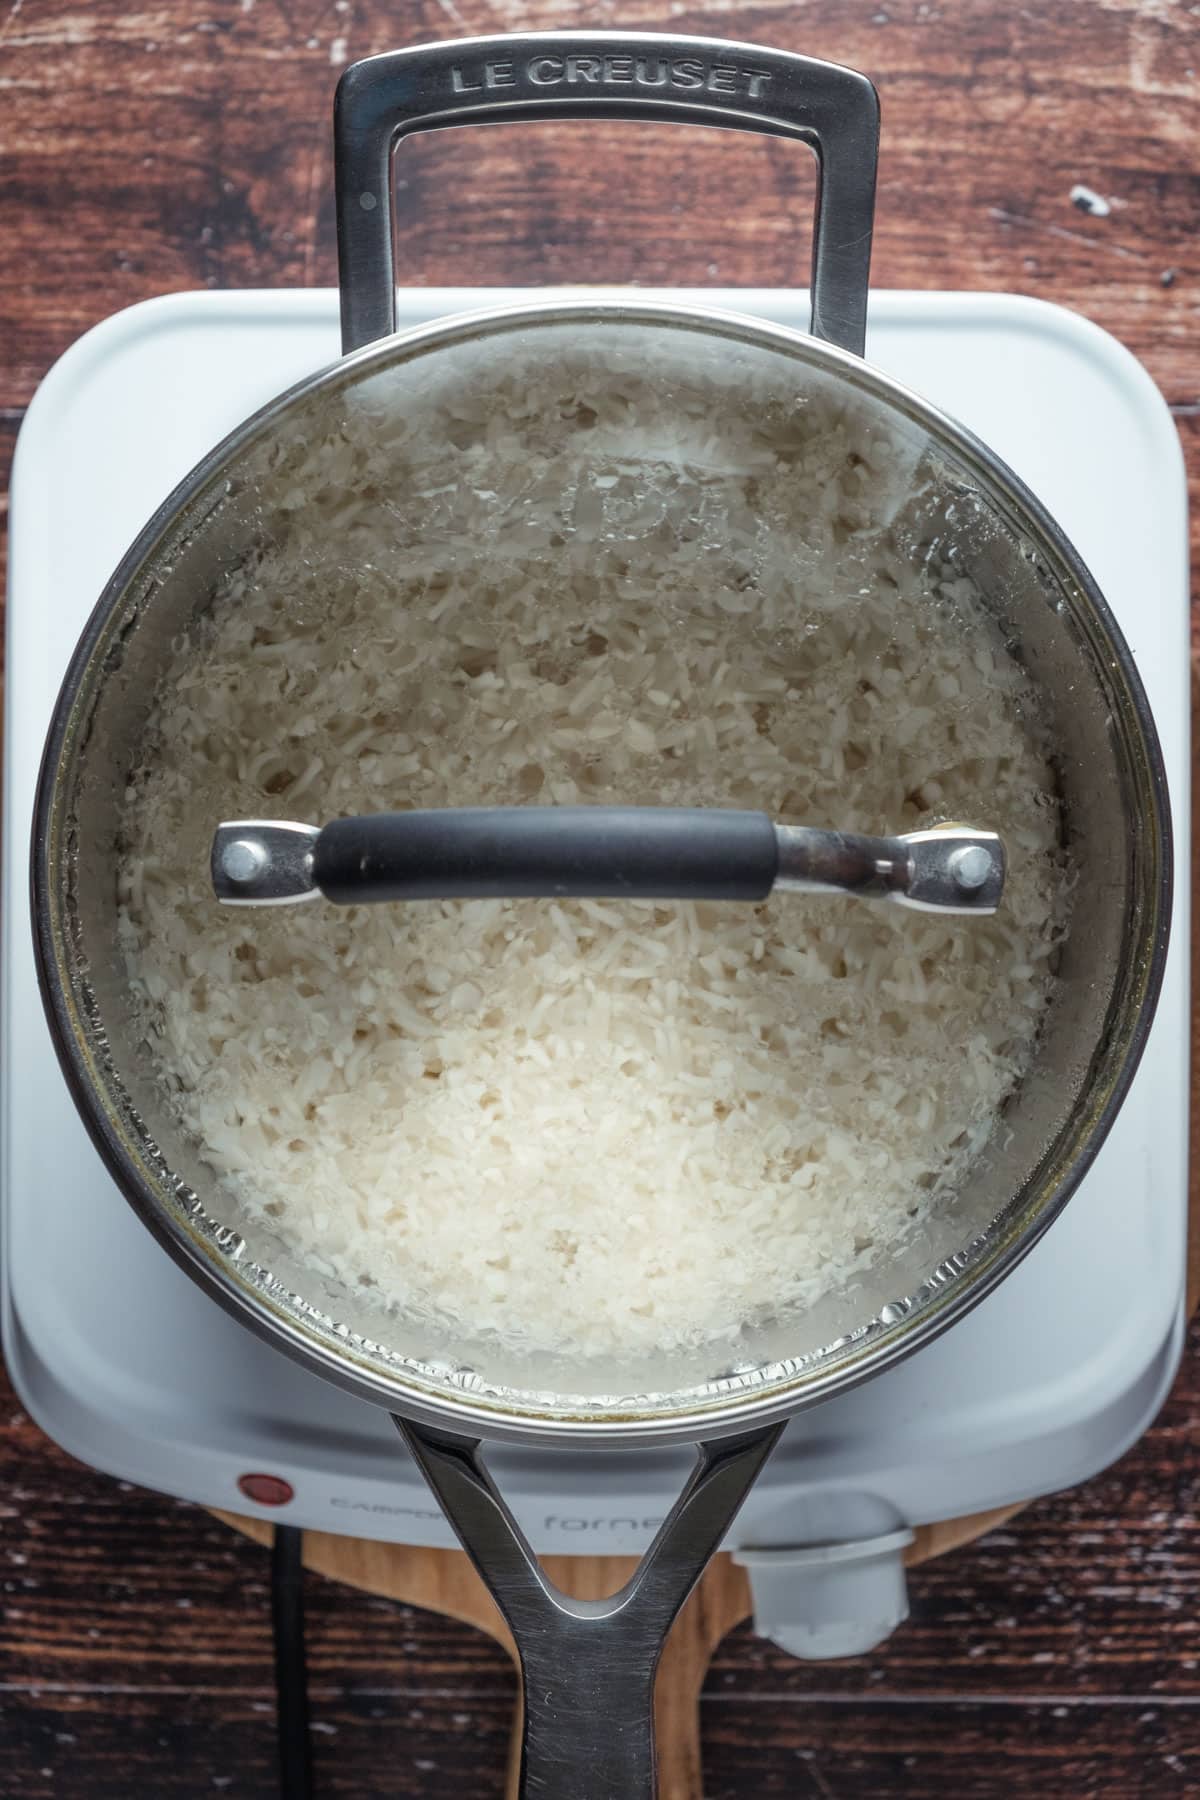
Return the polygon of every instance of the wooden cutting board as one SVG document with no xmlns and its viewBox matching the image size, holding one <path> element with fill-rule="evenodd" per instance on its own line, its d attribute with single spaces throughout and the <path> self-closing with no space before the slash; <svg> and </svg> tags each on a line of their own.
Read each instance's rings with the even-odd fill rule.
<svg viewBox="0 0 1200 1800">
<path fill-rule="evenodd" d="M 699 1724 L 699 1695 L 714 1651 L 727 1632 L 753 1612 L 747 1576 L 726 1553 L 716 1556 L 677 1620 L 662 1656 L 656 1690 L 660 1800 L 702 1800 Z M 366 1591 L 438 1612 L 487 1632 L 517 1661 L 512 1638 L 477 1574 L 463 1552 L 410 1547 L 306 1531 L 303 1556 L 307 1568 Z M 621 1586 L 637 1565 L 636 1557 L 548 1556 L 541 1560 L 548 1575 L 562 1590 L 578 1598 L 602 1598 Z M 906 1558 L 911 1566 L 968 1542 L 1012 1516 L 1020 1508 L 1013 1506 L 919 1529 Z M 269 1545 L 273 1528 L 269 1522 L 221 1512 L 216 1515 L 243 1534 Z M 519 1700 L 511 1743 L 506 1800 L 518 1800 Z"/>
<path fill-rule="evenodd" d="M 717 1555 L 676 1620 L 660 1662 L 655 1702 L 658 1736 L 658 1794 L 661 1800 L 703 1800 L 700 1772 L 700 1689 L 720 1639 L 752 1611 L 747 1575 L 728 1555 Z M 460 1620 L 494 1637 L 516 1662 L 516 1649 L 491 1597 L 461 1550 L 420 1550 L 406 1544 L 377 1544 L 358 1537 L 334 1537 L 326 1532 L 305 1532 L 304 1566 L 334 1580 Z M 637 1557 L 542 1557 L 543 1567 L 557 1587 L 581 1600 L 598 1600 L 620 1588 L 637 1567 Z M 1001 1507 L 940 1525 L 922 1525 L 906 1559 L 911 1564 L 926 1561 L 999 1526 L 1021 1508 Z M 264 1519 L 244 1519 L 231 1512 L 219 1512 L 218 1517 L 263 1544 L 271 1544 L 273 1526 Z M 520 1754 L 520 1702 L 518 1698 L 505 1800 L 518 1800 L 518 1758 Z"/>
<path fill-rule="evenodd" d="M 660 1800 L 702 1800 L 699 1718 L 699 1697 L 712 1656 L 724 1635 L 753 1612 L 747 1575 L 726 1553 L 716 1556 L 679 1616 L 666 1645 L 657 1678 L 656 1699 Z M 304 1533 L 305 1567 L 371 1593 L 437 1612 L 487 1632 L 517 1661 L 513 1639 L 465 1553 L 357 1540 L 319 1532 Z M 550 1580 L 576 1598 L 602 1598 L 622 1586 L 638 1564 L 634 1557 L 550 1556 L 541 1559 Z M 1015 1505 L 919 1529 L 905 1559 L 912 1566 L 973 1540 L 1021 1510 Z M 270 1544 L 273 1528 L 270 1522 L 217 1512 L 228 1525 L 263 1544 Z M 519 1700 L 511 1740 L 506 1800 L 518 1800 L 520 1717 Z"/>
</svg>

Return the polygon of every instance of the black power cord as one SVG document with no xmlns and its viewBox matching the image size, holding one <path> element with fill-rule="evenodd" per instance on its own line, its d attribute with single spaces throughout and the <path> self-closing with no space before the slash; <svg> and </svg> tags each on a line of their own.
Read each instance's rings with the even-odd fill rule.
<svg viewBox="0 0 1200 1800">
<path fill-rule="evenodd" d="M 296 1527 L 275 1526 L 271 1563 L 271 1596 L 277 1700 L 277 1727 L 281 1800 L 314 1800 L 304 1631 L 302 1531 Z"/>
</svg>

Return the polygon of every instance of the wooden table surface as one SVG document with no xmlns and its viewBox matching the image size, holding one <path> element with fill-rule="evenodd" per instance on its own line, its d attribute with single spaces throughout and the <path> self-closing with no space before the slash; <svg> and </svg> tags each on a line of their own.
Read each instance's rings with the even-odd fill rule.
<svg viewBox="0 0 1200 1800">
<path fill-rule="evenodd" d="M 97 319 L 153 294 L 194 288 L 329 284 L 335 280 L 329 105 L 339 66 L 363 54 L 432 38 L 575 23 L 735 36 L 845 61 L 872 74 L 883 93 L 884 141 L 874 275 L 879 286 L 1017 291 L 1071 306 L 1122 338 L 1146 364 L 1174 409 L 1196 483 L 1200 478 L 1200 6 L 1169 0 L 808 0 L 802 3 L 520 0 L 4 0 L 0 8 L 0 431 L 7 454 L 34 388 L 56 357 Z M 1200 1368 L 1193 1345 L 1162 1419 L 1115 1469 L 912 1577 L 913 1618 L 877 1655 L 806 1668 L 739 1629 L 719 1651 L 702 1706 L 710 1800 L 757 1796 L 1162 1796 L 1200 1793 Z M 197 1509 L 139 1492 L 78 1467 L 41 1435 L 6 1388 L 0 1418 L 0 1794 L 89 1800 L 274 1794 L 273 1701 L 264 1554 Z M 399 197 L 401 279 L 419 283 L 617 282 L 772 285 L 805 280 L 812 177 L 805 152 L 783 143 L 673 129 L 587 125 L 435 135 L 404 148 Z M 309 1595 L 316 1747 L 321 1796 L 499 1796 L 513 1697 L 506 1659 L 482 1635 L 312 1578 Z M 1108 201 L 1099 217 L 1071 204 L 1077 182 Z"/>
</svg>

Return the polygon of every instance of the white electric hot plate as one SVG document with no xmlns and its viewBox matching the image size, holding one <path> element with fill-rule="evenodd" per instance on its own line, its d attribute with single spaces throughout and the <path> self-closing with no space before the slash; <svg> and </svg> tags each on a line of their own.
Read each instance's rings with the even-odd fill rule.
<svg viewBox="0 0 1200 1800">
<path fill-rule="evenodd" d="M 803 1655 L 867 1648 L 904 1615 L 901 1555 L 911 1527 L 1076 1484 L 1120 1455 L 1149 1424 L 1169 1388 L 1182 1343 L 1186 1196 L 1189 691 L 1186 496 L 1181 451 L 1165 404 L 1141 366 L 1113 339 L 1073 314 L 1029 300 L 983 295 L 874 293 L 867 355 L 968 425 L 1006 459 L 1059 520 L 1095 574 L 1128 639 L 1157 716 L 1179 844 L 1174 925 L 1163 994 L 1141 1068 L 1106 1146 L 1069 1207 L 1014 1275 L 951 1331 L 901 1365 L 795 1419 L 735 1525 L 732 1544 L 775 1552 L 751 1564 L 761 1627 Z M 2 1008 L 3 1333 L 9 1372 L 29 1412 L 68 1451 L 99 1469 L 172 1495 L 308 1527 L 432 1546 L 455 1542 L 385 1415 L 321 1382 L 227 1316 L 178 1271 L 125 1205 L 90 1144 L 60 1075 L 36 989 L 27 886 L 30 818 L 39 756 L 58 687 L 76 638 L 108 575 L 146 518 L 199 457 L 259 404 L 339 354 L 337 294 L 287 291 L 182 295 L 138 305 L 96 327 L 62 357 L 36 395 L 19 439 L 12 488 L 5 739 Z M 690 1452 L 562 1454 L 499 1447 L 489 1456 L 500 1486 L 537 1551 L 641 1551 L 681 1486 Z M 807 297 L 799 293 L 704 290 L 661 294 L 807 325 Z M 400 326 L 523 297 L 506 291 L 421 289 L 400 295 Z"/>
</svg>

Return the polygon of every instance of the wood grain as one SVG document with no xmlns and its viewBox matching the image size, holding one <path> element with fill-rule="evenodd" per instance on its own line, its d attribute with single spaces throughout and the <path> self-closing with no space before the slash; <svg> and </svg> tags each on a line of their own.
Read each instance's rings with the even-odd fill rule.
<svg viewBox="0 0 1200 1800">
<path fill-rule="evenodd" d="M 1194 1451 L 1200 1419 L 1194 1340 L 1185 1375 L 1155 1428 L 1113 1471 L 1071 1494 L 1036 1504 L 1001 1533 L 912 1572 L 913 1617 L 878 1654 L 811 1669 L 738 1628 L 718 1649 L 701 1706 L 708 1800 L 769 1794 L 859 1795 L 1187 1795 L 1200 1787 L 1200 1543 Z M 6 1397 L 0 1416 L 0 1792 L 82 1799 L 134 1793 L 170 1800 L 227 1791 L 264 1800 L 273 1793 L 270 1672 L 264 1553 L 200 1511 L 128 1489 L 70 1463 Z M 514 1685 L 504 1653 L 481 1632 L 311 1576 L 308 1593 L 315 1736 L 322 1795 L 439 1797 L 451 1781 L 474 1798 L 502 1795 Z"/>
<path fill-rule="evenodd" d="M 747 1576 L 728 1554 L 720 1554 L 710 1562 L 666 1640 L 655 1683 L 659 1800 L 702 1800 L 703 1777 L 699 1719 L 700 1696 L 714 1652 L 731 1630 L 753 1615 L 753 1603 Z M 517 1668 L 517 1651 L 512 1636 L 481 1579 L 463 1552 L 415 1548 L 310 1531 L 303 1534 L 304 1567 L 363 1592 L 396 1600 L 468 1624 L 494 1638 Z M 615 1593 L 637 1571 L 637 1557 L 545 1556 L 540 1561 L 551 1583 L 575 1599 L 600 1599 Z M 1010 1519 L 1021 1508 L 1014 1506 L 919 1529 L 906 1559 L 912 1567 L 970 1541 Z M 519 1800 L 521 1705 L 517 1698 L 509 1753 L 506 1800 Z M 264 1547 L 271 1543 L 274 1529 L 269 1522 L 217 1511 L 215 1516 Z"/>
<path fill-rule="evenodd" d="M 814 1670 L 738 1629 L 719 1647 L 701 1704 L 709 1800 L 786 1796 L 1130 1797 L 1200 1793 L 1199 1383 L 1194 1343 L 1162 1420 L 1118 1467 L 1074 1493 L 1039 1503 L 971 1548 L 912 1572 L 913 1618 L 879 1654 Z M 698 6 L 592 0 L 589 24 L 725 34 L 844 60 L 873 74 L 883 94 L 885 132 L 874 275 L 879 285 L 1021 291 L 1079 310 L 1121 338 L 1151 369 L 1179 421 L 1200 520 L 1200 111 L 1200 24 L 1187 0 L 805 0 L 716 0 Z M 202 287 L 333 283 L 328 103 L 341 65 L 403 41 L 572 22 L 564 0 L 170 0 L 0 0 L 4 159 L 0 164 L 0 455 L 6 463 L 23 409 L 51 362 L 93 322 L 152 294 Z M 263 1554 L 204 1514 L 81 1469 L 38 1434 L 7 1389 L 0 1389 L 0 1794 L 75 1800 L 274 1794 L 272 1699 Z M 805 279 L 813 172 L 803 151 L 727 134 L 590 125 L 435 134 L 406 147 L 398 163 L 401 278 L 415 283 L 604 281 L 781 284 Z M 504 1653 L 478 1631 L 311 1577 L 308 1597 L 321 1796 L 502 1796 L 514 1690 Z M 1107 217 L 1082 215 L 1068 197 L 1078 181 L 1110 199 Z"/>
<path fill-rule="evenodd" d="M 752 1608 L 746 1576 L 727 1554 L 714 1558 L 685 1605 L 666 1642 L 656 1677 L 655 1710 L 658 1757 L 658 1800 L 702 1800 L 702 1762 L 698 1724 L 699 1697 L 714 1651 L 731 1629 L 749 1616 Z M 370 1594 L 381 1595 L 455 1619 L 489 1634 L 518 1667 L 517 1651 L 511 1633 L 464 1553 L 375 1543 L 308 1531 L 304 1537 L 304 1566 Z M 541 1557 L 544 1573 L 557 1588 L 576 1599 L 604 1599 L 619 1590 L 637 1571 L 638 1557 L 578 1556 Z M 508 1763 L 506 1800 L 519 1800 L 521 1706 L 517 1698 Z M 218 1512 L 227 1525 L 266 1546 L 274 1531 L 268 1522 Z"/>
</svg>

